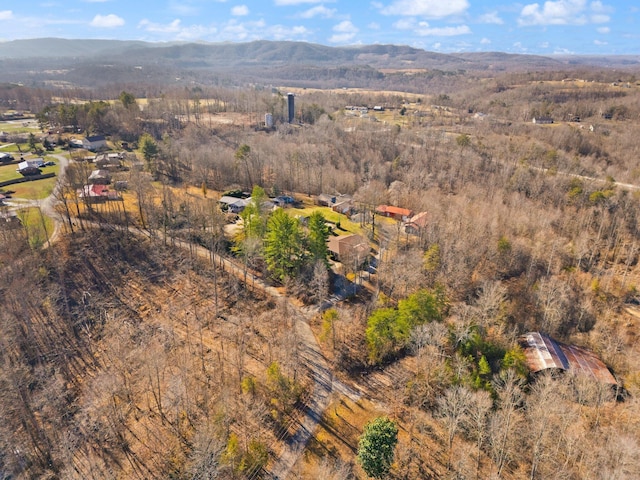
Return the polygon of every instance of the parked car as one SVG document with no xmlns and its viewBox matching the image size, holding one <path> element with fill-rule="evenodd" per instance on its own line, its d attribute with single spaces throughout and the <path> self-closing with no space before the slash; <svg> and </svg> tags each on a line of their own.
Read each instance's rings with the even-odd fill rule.
<svg viewBox="0 0 640 480">
<path fill-rule="evenodd" d="M 44 166 L 54 166 L 56 165 L 55 162 L 51 161 L 48 161 L 44 163 Z"/>
</svg>

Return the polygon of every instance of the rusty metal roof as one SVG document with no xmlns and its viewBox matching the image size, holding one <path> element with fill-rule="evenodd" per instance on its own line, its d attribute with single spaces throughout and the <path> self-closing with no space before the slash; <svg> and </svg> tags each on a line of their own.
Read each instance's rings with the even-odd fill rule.
<svg viewBox="0 0 640 480">
<path fill-rule="evenodd" d="M 601 382 L 614 385 L 618 383 L 604 363 L 593 353 L 581 347 L 563 344 L 542 333 L 536 332 L 530 332 L 520 337 L 520 343 L 524 350 L 529 369 L 534 373 L 547 369 L 558 369 L 584 373 Z"/>
</svg>

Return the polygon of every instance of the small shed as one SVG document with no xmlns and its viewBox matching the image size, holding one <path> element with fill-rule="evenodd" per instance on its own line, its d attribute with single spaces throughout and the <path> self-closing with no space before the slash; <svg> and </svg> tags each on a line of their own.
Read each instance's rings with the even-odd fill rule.
<svg viewBox="0 0 640 480">
<path fill-rule="evenodd" d="M 553 124 L 554 122 L 553 118 L 546 116 L 541 116 L 537 117 L 534 117 L 532 121 L 533 124 Z"/>
</svg>

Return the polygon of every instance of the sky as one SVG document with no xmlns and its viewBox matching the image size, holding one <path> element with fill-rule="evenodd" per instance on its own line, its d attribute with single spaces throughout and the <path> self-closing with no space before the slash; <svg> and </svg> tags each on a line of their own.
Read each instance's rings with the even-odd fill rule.
<svg viewBox="0 0 640 480">
<path fill-rule="evenodd" d="M 0 0 L 0 41 L 44 37 L 137 40 L 156 42 L 184 41 L 227 42 L 246 42 L 260 39 L 302 41 L 334 46 L 377 44 L 407 45 L 441 53 L 491 51 L 547 55 L 562 54 L 640 54 L 640 2 L 633 0 L 556 0 L 510 3 L 504 0 L 160 0 Z"/>
</svg>

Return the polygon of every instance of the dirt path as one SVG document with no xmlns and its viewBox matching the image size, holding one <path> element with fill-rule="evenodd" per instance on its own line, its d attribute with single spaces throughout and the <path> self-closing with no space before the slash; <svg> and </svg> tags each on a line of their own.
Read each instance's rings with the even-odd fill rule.
<svg viewBox="0 0 640 480">
<path fill-rule="evenodd" d="M 309 320 L 318 312 L 318 308 L 310 307 L 301 308 L 291 299 L 282 294 L 278 289 L 268 285 L 261 279 L 248 272 L 246 276 L 247 283 L 269 295 L 275 298 L 286 298 L 296 319 L 296 330 L 300 343 L 300 363 L 306 368 L 313 383 L 312 389 L 304 411 L 304 415 L 299 424 L 297 431 L 285 442 L 285 449 L 269 470 L 272 479 L 285 480 L 288 476 L 292 468 L 301 456 L 308 442 L 312 436 L 331 400 L 331 392 L 339 392 L 356 401 L 360 398 L 360 393 L 334 378 L 330 365 L 322 353 L 317 340 L 309 324 Z M 174 239 L 173 244 L 177 247 L 192 252 L 200 258 L 213 261 L 227 272 L 232 274 L 242 281 L 246 280 L 243 266 L 237 264 L 228 258 L 215 254 L 203 247 L 192 244 L 185 241 Z M 146 232 L 135 228 L 136 234 L 150 235 Z"/>
<path fill-rule="evenodd" d="M 291 298 L 287 297 L 274 287 L 268 285 L 260 278 L 249 272 L 245 273 L 244 266 L 240 265 L 228 258 L 218 255 L 203 247 L 182 240 L 172 239 L 171 243 L 178 248 L 188 251 L 200 258 L 213 262 L 242 281 L 275 298 L 283 298 L 287 300 L 296 319 L 296 330 L 300 343 L 300 364 L 304 366 L 313 382 L 312 388 L 301 420 L 295 433 L 286 441 L 284 450 L 269 470 L 272 479 L 286 480 L 292 468 L 299 459 L 313 434 L 330 402 L 333 391 L 349 396 L 355 402 L 360 398 L 360 393 L 335 379 L 331 367 L 322 353 L 317 340 L 309 324 L 309 320 L 318 312 L 318 307 L 309 307 L 301 308 Z M 57 201 L 55 191 L 43 201 L 36 202 L 48 216 L 52 217 L 56 226 L 49 243 L 56 241 L 62 226 L 62 219 L 55 208 Z M 130 226 L 128 230 L 138 236 L 153 237 L 159 242 L 163 235 L 157 231 L 153 236 L 147 231 Z M 59 178 L 63 178 L 64 171 L 69 161 L 61 155 L 55 155 L 60 164 Z M 334 296 L 331 302 L 324 303 L 322 309 L 329 308 L 343 298 Z M 25 201 L 25 205 L 33 202 Z"/>
</svg>

